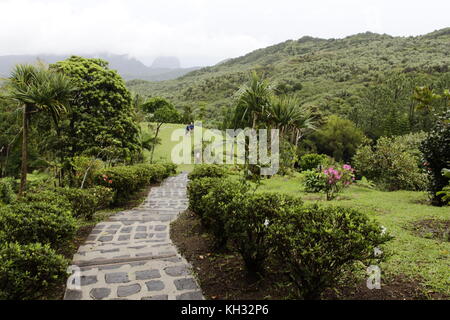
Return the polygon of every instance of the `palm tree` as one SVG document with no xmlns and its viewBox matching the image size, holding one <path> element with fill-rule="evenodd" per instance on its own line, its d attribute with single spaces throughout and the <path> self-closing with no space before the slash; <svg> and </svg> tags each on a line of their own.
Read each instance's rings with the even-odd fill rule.
<svg viewBox="0 0 450 320">
<path fill-rule="evenodd" d="M 241 125 L 248 126 L 254 129 L 257 127 L 258 122 L 265 122 L 267 115 L 267 110 L 272 92 L 269 83 L 258 76 L 256 72 L 253 72 L 249 83 L 240 88 L 240 89 L 237 93 L 237 102 L 234 122 L 236 128 Z"/>
<path fill-rule="evenodd" d="M 301 102 L 298 98 L 282 96 L 283 97 L 275 97 L 271 99 L 270 105 L 268 111 L 269 115 L 268 120 L 269 125 L 280 130 L 280 135 L 286 138 L 290 138 L 291 143 L 297 146 L 298 142 L 304 135 L 307 131 L 316 130 L 316 120 L 311 111 L 307 108 L 302 106 Z"/>
<path fill-rule="evenodd" d="M 66 107 L 68 106 L 75 88 L 72 82 L 62 74 L 48 69 L 48 68 L 41 64 L 37 66 L 31 65 L 16 65 L 7 81 L 8 94 L 8 98 L 19 106 L 22 110 L 22 154 L 21 177 L 20 189 L 19 194 L 22 194 L 26 187 L 28 164 L 28 139 L 30 118 L 33 113 L 42 112 L 48 113 L 56 125 L 60 117 L 61 113 L 66 111 Z"/>
</svg>

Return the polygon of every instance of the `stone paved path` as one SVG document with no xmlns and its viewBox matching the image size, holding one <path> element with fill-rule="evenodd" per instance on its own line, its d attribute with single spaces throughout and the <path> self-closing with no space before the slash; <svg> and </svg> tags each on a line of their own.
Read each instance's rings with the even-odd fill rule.
<svg viewBox="0 0 450 320">
<path fill-rule="evenodd" d="M 70 280 L 64 298 L 66 300 L 127 299 L 134 300 L 202 300 L 203 296 L 196 281 L 192 276 L 190 264 L 177 253 L 176 247 L 171 242 L 169 232 L 170 222 L 174 220 L 180 212 L 186 210 L 188 201 L 186 196 L 187 173 L 168 178 L 158 187 L 152 188 L 147 198 L 141 206 L 135 209 L 118 213 L 110 217 L 109 221 L 97 224 L 86 241 L 74 256 L 72 264 L 80 269 Z M 79 285 L 78 289 L 72 285 Z"/>
</svg>

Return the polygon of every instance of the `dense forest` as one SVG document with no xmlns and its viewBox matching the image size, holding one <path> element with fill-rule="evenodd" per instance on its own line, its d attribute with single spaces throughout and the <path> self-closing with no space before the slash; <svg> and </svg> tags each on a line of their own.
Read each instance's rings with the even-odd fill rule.
<svg viewBox="0 0 450 320">
<path fill-rule="evenodd" d="M 450 61 L 449 47 L 450 39 L 450 27 L 421 36 L 413 37 L 395 37 L 367 32 L 340 39 L 324 39 L 305 37 L 295 41 L 291 40 L 266 48 L 257 50 L 242 57 L 232 59 L 214 66 L 201 69 L 174 80 L 159 82 L 150 82 L 139 80 L 133 80 L 126 83 L 130 90 L 142 96 L 162 96 L 174 102 L 178 107 L 196 111 L 197 118 L 211 121 L 216 125 L 222 121 L 220 117 L 228 110 L 239 87 L 248 80 L 250 71 L 256 71 L 272 83 L 274 91 L 279 95 L 288 94 L 297 96 L 306 105 L 312 106 L 324 114 L 337 114 L 351 120 L 364 130 L 367 135 L 376 138 L 383 135 L 400 134 L 423 129 L 430 125 L 419 115 L 416 120 L 413 111 L 417 102 L 412 99 L 414 88 L 418 86 L 427 86 L 439 94 L 450 85 L 449 65 Z M 446 101 L 435 102 L 445 107 Z"/>
</svg>

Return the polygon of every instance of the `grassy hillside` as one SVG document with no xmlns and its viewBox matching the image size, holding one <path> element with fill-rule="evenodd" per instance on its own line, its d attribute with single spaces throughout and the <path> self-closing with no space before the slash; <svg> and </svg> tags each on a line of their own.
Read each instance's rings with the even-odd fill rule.
<svg viewBox="0 0 450 320">
<path fill-rule="evenodd" d="M 220 109 L 228 107 L 238 87 L 246 81 L 251 70 L 256 70 L 264 74 L 274 85 L 278 93 L 290 93 L 299 95 L 305 103 L 314 105 L 325 111 L 337 113 L 344 108 L 341 104 L 350 105 L 361 89 L 388 74 L 401 73 L 421 78 L 419 82 L 424 84 L 442 77 L 449 79 L 450 53 L 449 55 L 450 27 L 423 36 L 413 37 L 396 37 L 371 33 L 358 34 L 342 39 L 323 39 L 304 37 L 296 41 L 291 40 L 266 48 L 257 50 L 242 57 L 232 59 L 218 65 L 201 69 L 174 80 L 159 82 L 150 82 L 137 80 L 128 82 L 128 86 L 132 91 L 145 95 L 166 97 L 179 106 L 190 105 L 196 107 L 206 104 L 207 118 L 217 118 Z"/>
</svg>

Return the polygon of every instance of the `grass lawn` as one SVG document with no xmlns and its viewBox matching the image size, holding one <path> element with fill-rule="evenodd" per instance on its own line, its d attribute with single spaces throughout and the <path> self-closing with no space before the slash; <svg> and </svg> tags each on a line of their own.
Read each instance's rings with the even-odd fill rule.
<svg viewBox="0 0 450 320">
<path fill-rule="evenodd" d="M 161 140 L 161 144 L 157 144 L 154 155 L 154 161 L 171 161 L 171 154 L 173 147 L 179 143 L 178 141 L 171 141 L 171 136 L 174 130 L 179 129 L 185 130 L 186 125 L 182 124 L 163 124 L 158 135 Z M 193 170 L 194 164 L 182 164 L 178 166 L 178 171 L 185 171 L 189 172 Z M 144 132 L 149 132 L 148 123 L 144 122 L 140 124 Z M 145 150 L 144 154 L 147 162 L 150 158 L 150 152 L 147 150 Z"/>
<path fill-rule="evenodd" d="M 311 194 L 302 192 L 301 176 L 297 175 L 291 178 L 283 177 L 275 177 L 268 180 L 264 180 L 257 192 L 267 191 L 280 192 L 300 196 L 307 202 L 314 203 L 319 202 L 323 204 L 356 208 L 378 221 L 395 237 L 385 248 L 391 255 L 387 262 L 383 263 L 381 267 L 385 279 L 401 275 L 406 277 L 412 281 L 419 282 L 424 286 L 426 292 L 431 298 L 434 294 L 450 296 L 450 244 L 448 236 L 450 221 L 450 207 L 434 207 L 427 204 L 427 195 L 423 192 L 400 191 L 396 192 L 385 192 L 359 187 L 355 185 L 345 190 L 335 201 L 326 202 L 324 194 Z M 428 223 L 417 223 L 428 219 Z"/>
</svg>

